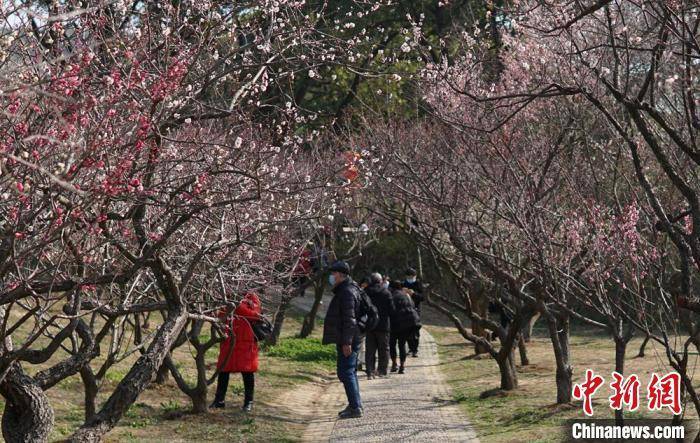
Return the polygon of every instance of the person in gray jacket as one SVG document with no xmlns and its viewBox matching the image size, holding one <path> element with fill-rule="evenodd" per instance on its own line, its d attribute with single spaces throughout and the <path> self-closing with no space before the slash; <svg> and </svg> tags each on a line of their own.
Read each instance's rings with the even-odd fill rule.
<svg viewBox="0 0 700 443">
<path fill-rule="evenodd" d="M 335 344 L 337 351 L 337 376 L 344 386 L 348 401 L 348 406 L 339 413 L 339 418 L 355 418 L 362 417 L 363 411 L 357 375 L 358 354 L 362 341 L 362 336 L 357 324 L 360 305 L 360 289 L 350 276 L 350 267 L 345 261 L 336 261 L 329 268 L 329 283 L 332 288 L 334 295 L 330 302 L 324 323 L 322 344 Z"/>
</svg>

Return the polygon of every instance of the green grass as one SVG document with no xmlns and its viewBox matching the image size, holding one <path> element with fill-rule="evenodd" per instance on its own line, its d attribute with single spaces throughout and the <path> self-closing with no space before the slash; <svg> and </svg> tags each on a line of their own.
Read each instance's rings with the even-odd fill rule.
<svg viewBox="0 0 700 443">
<path fill-rule="evenodd" d="M 181 402 L 171 399 L 170 399 L 166 402 L 162 402 L 161 405 L 161 410 L 162 410 L 164 414 L 171 414 L 177 412 L 178 412 L 183 409 L 183 406 L 179 403 Z"/>
<path fill-rule="evenodd" d="M 129 369 L 125 368 L 118 369 L 112 366 L 105 374 L 105 379 L 117 385 L 126 375 Z"/>
<path fill-rule="evenodd" d="M 335 367 L 336 357 L 336 349 L 331 345 L 322 345 L 320 339 L 316 338 L 285 338 L 280 341 L 278 345 L 268 348 L 266 353 L 268 356 L 281 358 L 299 362 L 316 362 L 326 367 L 331 368 Z"/>
</svg>

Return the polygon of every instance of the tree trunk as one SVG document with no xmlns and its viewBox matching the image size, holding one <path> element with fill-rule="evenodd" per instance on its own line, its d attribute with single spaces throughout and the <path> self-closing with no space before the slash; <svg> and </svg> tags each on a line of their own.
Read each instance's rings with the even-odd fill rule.
<svg viewBox="0 0 700 443">
<path fill-rule="evenodd" d="M 640 347 L 637 357 L 645 357 L 645 348 L 650 339 L 650 334 L 647 334 Z"/>
<path fill-rule="evenodd" d="M 483 290 L 474 292 L 474 295 L 467 295 L 471 298 L 471 302 L 474 312 L 482 318 L 487 318 L 488 314 L 488 299 L 484 294 Z M 471 322 L 472 333 L 477 336 L 480 337 L 488 338 L 489 334 L 487 330 L 478 322 Z M 483 354 L 489 352 L 488 348 L 481 343 L 475 343 L 475 354 Z"/>
<path fill-rule="evenodd" d="M 315 282 L 314 285 L 314 302 L 310 310 L 305 317 L 303 321 L 302 327 L 300 333 L 300 338 L 305 338 L 309 336 L 313 331 L 315 327 L 316 318 L 321 304 L 324 292 L 324 285 L 320 282 Z"/>
<path fill-rule="evenodd" d="M 572 399 L 572 390 L 573 386 L 572 379 L 572 368 L 570 364 L 569 345 L 569 319 L 565 315 L 558 319 L 551 313 L 547 316 L 547 320 L 556 363 L 556 375 L 555 375 L 557 390 L 557 404 L 561 404 L 570 403 Z"/>
<path fill-rule="evenodd" d="M 148 386 L 185 325 L 188 319 L 186 310 L 181 305 L 170 309 L 168 318 L 162 325 L 149 347 L 147 352 L 138 359 L 97 414 L 80 428 L 68 440 L 72 442 L 97 442 L 101 440 L 103 435 L 111 430 L 138 397 L 143 390 Z"/>
<path fill-rule="evenodd" d="M 203 320 L 196 320 L 192 322 L 192 327 L 189 334 L 184 334 L 196 351 L 195 360 L 195 365 L 197 373 L 197 378 L 195 386 L 190 386 L 176 367 L 172 359 L 172 355 L 168 354 L 165 358 L 162 367 L 167 368 L 172 375 L 177 385 L 191 400 L 193 413 L 208 413 L 208 405 L 207 398 L 209 382 L 207 376 L 206 353 L 217 341 L 211 338 L 203 344 L 200 340 L 201 330 L 204 325 Z M 232 337 L 232 343 L 228 351 L 232 353 L 236 337 Z M 229 354 L 226 358 L 230 358 Z"/>
<path fill-rule="evenodd" d="M 533 332 L 534 326 L 541 314 L 537 311 L 528 321 L 525 328 L 523 328 L 524 342 L 529 343 L 531 339 Z"/>
<path fill-rule="evenodd" d="M 282 299 L 275 314 L 273 322 L 273 330 L 268 342 L 271 345 L 275 345 L 278 343 L 281 332 L 287 311 L 291 303 L 291 298 L 293 298 L 288 295 L 284 295 Z"/>
<path fill-rule="evenodd" d="M 499 355 L 496 359 L 499 369 L 501 378 L 500 385 L 500 389 L 508 391 L 517 388 L 518 384 L 517 376 L 513 352 L 505 353 L 503 356 Z"/>
<path fill-rule="evenodd" d="M 98 392 L 97 380 L 91 368 L 87 365 L 80 369 L 80 374 L 84 388 L 84 396 L 85 404 L 84 408 L 85 418 L 85 422 L 91 421 L 96 413 L 96 399 Z"/>
<path fill-rule="evenodd" d="M 203 325 L 199 323 L 197 330 L 197 335 L 195 343 L 197 353 L 195 359 L 197 374 L 197 382 L 192 397 L 192 411 L 195 413 L 208 413 L 207 395 L 208 387 L 207 378 L 206 357 L 206 353 L 209 348 L 199 342 L 199 329 Z"/>
<path fill-rule="evenodd" d="M 54 423 L 54 413 L 44 392 L 32 378 L 25 374 L 20 364 L 14 361 L 10 367 L 4 379 L 0 384 L 0 393 L 5 399 L 5 407 L 2 418 L 2 434 L 6 443 L 47 442 Z"/>
<path fill-rule="evenodd" d="M 667 356 L 669 359 L 670 366 L 681 376 L 682 385 L 685 391 L 690 398 L 695 408 L 696 414 L 700 417 L 700 397 L 694 387 L 692 381 L 693 381 L 687 370 L 687 365 L 688 361 L 687 357 L 687 353 L 684 353 L 682 358 L 679 358 L 677 354 L 675 355 L 670 354 L 669 349 L 667 349 Z M 673 425 L 679 425 L 684 415 L 674 415 L 672 422 Z"/>
<path fill-rule="evenodd" d="M 524 338 L 522 335 L 519 337 L 518 344 L 518 348 L 520 357 L 521 365 L 521 366 L 525 366 L 529 365 L 529 359 L 527 353 L 526 343 Z"/>
<path fill-rule="evenodd" d="M 620 337 L 614 337 L 615 345 L 615 371 L 620 374 L 624 374 L 625 357 L 627 342 L 624 338 Z M 615 410 L 615 419 L 616 425 L 621 426 L 624 424 L 624 417 L 623 410 L 622 409 L 618 410 Z"/>
<path fill-rule="evenodd" d="M 155 378 L 154 383 L 161 385 L 165 384 L 168 381 L 169 371 L 166 365 L 161 365 L 161 366 L 157 372 Z"/>
<path fill-rule="evenodd" d="M 190 397 L 192 401 L 192 412 L 197 414 L 200 413 L 207 413 L 208 411 L 207 392 L 207 388 L 202 389 L 198 387 L 194 391 Z"/>
</svg>

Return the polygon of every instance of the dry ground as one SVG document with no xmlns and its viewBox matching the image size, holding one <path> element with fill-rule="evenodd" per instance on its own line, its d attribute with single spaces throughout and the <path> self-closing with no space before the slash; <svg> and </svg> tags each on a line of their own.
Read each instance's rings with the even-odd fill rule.
<svg viewBox="0 0 700 443">
<path fill-rule="evenodd" d="M 543 330 L 536 334 L 528 348 L 531 365 L 518 368 L 519 386 L 517 390 L 483 399 L 479 398 L 481 393 L 499 387 L 499 374 L 495 362 L 489 358 L 475 358 L 472 345 L 468 344 L 453 328 L 444 323 L 439 326 L 428 326 L 438 343 L 441 362 L 440 366 L 453 391 L 454 400 L 459 403 L 476 429 L 479 439 L 483 442 L 554 442 L 562 440 L 562 422 L 570 418 L 584 418 L 580 402 L 570 405 L 556 405 L 555 366 L 551 345 Z M 571 351 L 574 370 L 574 383 L 580 383 L 587 367 L 606 378 L 606 383 L 598 392 L 594 405 L 594 418 L 613 418 L 612 411 L 608 408 L 609 384 L 610 374 L 614 367 L 614 344 L 605 335 L 575 328 L 571 340 Z M 643 418 L 652 417 L 646 409 L 646 386 L 652 372 L 669 372 L 662 348 L 650 342 L 644 358 L 635 358 L 642 340 L 638 337 L 629 344 L 625 368 L 628 374 L 635 373 L 641 378 L 640 410 L 635 413 L 625 413 L 628 418 Z M 692 405 L 688 403 L 688 417 L 696 417 Z M 698 356 L 692 356 L 690 367 L 695 368 L 698 363 Z M 670 418 L 669 412 L 664 412 L 661 417 Z"/>
</svg>

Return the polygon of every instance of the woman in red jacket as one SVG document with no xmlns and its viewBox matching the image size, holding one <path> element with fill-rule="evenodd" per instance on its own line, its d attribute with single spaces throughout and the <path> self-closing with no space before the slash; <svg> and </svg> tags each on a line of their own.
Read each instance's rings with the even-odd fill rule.
<svg viewBox="0 0 700 443">
<path fill-rule="evenodd" d="M 260 320 L 261 312 L 261 305 L 259 297 L 252 292 L 246 294 L 235 310 L 233 316 L 228 317 L 224 316 L 227 323 L 225 330 L 227 334 L 226 338 L 221 342 L 217 366 L 219 373 L 215 397 L 211 408 L 222 408 L 226 405 L 224 401 L 228 386 L 230 373 L 241 372 L 244 384 L 244 399 L 243 411 L 248 412 L 252 411 L 254 388 L 254 374 L 258 369 L 258 347 L 252 328 L 252 323 Z M 230 347 L 233 339 L 233 348 Z"/>
</svg>

